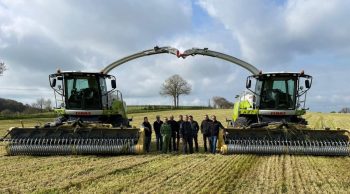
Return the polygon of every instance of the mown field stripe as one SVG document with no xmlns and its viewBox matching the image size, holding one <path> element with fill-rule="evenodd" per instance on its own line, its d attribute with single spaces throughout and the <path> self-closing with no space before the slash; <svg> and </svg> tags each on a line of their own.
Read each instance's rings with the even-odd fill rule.
<svg viewBox="0 0 350 194">
<path fill-rule="evenodd" d="M 211 181 L 210 178 L 213 174 L 217 174 L 217 175 L 221 174 L 221 171 L 227 169 L 230 162 L 236 160 L 236 156 L 230 157 L 231 156 L 219 157 L 217 155 L 215 159 L 214 157 L 216 156 L 211 156 L 208 160 L 206 160 L 205 165 L 200 166 L 200 168 L 193 169 L 193 170 L 189 172 L 193 177 L 195 177 L 191 182 L 187 184 L 182 186 L 181 192 L 192 191 L 190 192 L 196 193 L 200 193 L 200 192 L 205 185 L 207 183 Z"/>
<path fill-rule="evenodd" d="M 105 178 L 103 177 L 109 176 L 123 172 L 126 172 L 138 166 L 144 165 L 153 161 L 159 159 L 159 156 L 151 156 L 153 157 L 148 157 L 138 158 L 138 160 L 132 160 L 134 161 L 129 160 L 129 163 L 126 165 L 121 165 L 119 166 L 114 163 L 111 161 L 112 163 L 104 165 L 105 167 L 108 166 L 108 168 L 103 171 L 99 171 L 99 169 L 94 168 L 94 171 L 98 171 L 98 173 L 97 173 L 92 176 L 87 177 L 83 176 L 79 177 L 74 181 L 71 181 L 65 184 L 56 186 L 48 189 L 43 189 L 40 191 L 45 193 L 50 192 L 69 192 L 72 188 L 76 188 L 80 190 L 85 187 L 82 186 L 85 185 L 90 185 L 90 183 Z"/>
<path fill-rule="evenodd" d="M 95 172 L 92 177 L 97 176 L 104 172 L 103 169 L 108 170 L 114 165 L 118 165 L 118 159 L 111 160 L 111 158 L 102 158 L 92 163 L 88 161 L 84 161 L 84 157 L 79 157 L 82 159 L 72 164 L 68 165 L 58 165 L 51 169 L 42 169 L 38 171 L 34 170 L 30 168 L 28 170 L 21 173 L 16 176 L 17 177 L 17 181 L 8 180 L 7 184 L 7 188 L 14 188 L 18 185 L 18 181 L 23 183 L 21 187 L 26 190 L 34 191 L 38 186 L 42 186 L 42 188 L 48 188 L 57 187 L 57 182 L 62 188 L 65 185 L 69 185 L 75 182 L 80 181 L 91 178 L 82 172 L 86 171 L 86 169 L 89 169 L 92 165 Z M 133 162 L 129 162 L 129 166 L 134 164 Z M 145 161 L 140 159 L 139 158 L 140 162 Z M 8 186 L 12 184 L 14 186 Z M 119 166 L 125 166 L 125 162 L 124 165 Z M 150 160 L 146 158 L 146 160 Z M 11 178 L 11 176 L 8 177 Z"/>
<path fill-rule="evenodd" d="M 226 170 L 222 173 L 220 173 L 219 179 L 214 179 L 212 189 L 222 192 L 235 192 L 239 191 L 241 187 L 243 187 L 248 186 L 245 184 L 249 184 L 252 182 L 245 182 L 247 181 L 242 182 L 242 177 L 244 178 L 251 168 L 254 168 L 257 163 L 260 160 L 259 156 L 253 155 L 242 155 L 240 159 L 231 163 L 230 164 Z"/>
<path fill-rule="evenodd" d="M 163 156 L 163 158 L 151 162 L 144 165 L 136 166 L 138 167 L 130 169 L 127 171 L 122 171 L 122 172 L 104 177 L 97 182 L 90 183 L 88 187 L 83 189 L 89 190 L 94 190 L 98 188 L 99 191 L 108 191 L 104 189 L 112 190 L 116 192 L 145 192 L 149 188 L 153 186 L 158 175 L 165 174 L 168 176 L 171 176 L 171 170 L 169 174 L 170 169 L 174 171 L 175 174 L 181 172 L 184 168 L 193 167 L 198 164 L 198 160 L 191 160 L 187 158 L 188 161 L 186 166 L 180 166 L 184 162 L 180 161 L 188 156 L 179 156 Z M 116 181 L 116 175 L 120 181 Z M 132 190 L 137 188 L 137 191 Z M 82 191 L 80 190 L 79 192 L 84 192 L 84 190 Z M 74 189 L 69 191 L 75 191 Z M 180 168 L 176 168 L 179 166 Z"/>
</svg>

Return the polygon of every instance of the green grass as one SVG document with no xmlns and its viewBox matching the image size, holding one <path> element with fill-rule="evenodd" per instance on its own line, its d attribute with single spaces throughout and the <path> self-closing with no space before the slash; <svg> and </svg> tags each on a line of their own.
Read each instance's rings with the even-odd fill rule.
<svg viewBox="0 0 350 194">
<path fill-rule="evenodd" d="M 53 112 L 45 112 L 43 113 L 27 114 L 23 114 L 19 113 L 19 114 L 4 115 L 0 115 L 0 120 L 9 120 L 22 119 L 26 119 L 43 118 L 54 118 L 58 116 Z"/>
<path fill-rule="evenodd" d="M 273 156 L 239 155 L 215 155 L 200 153 L 191 155 L 173 154 L 158 154 L 102 157 L 96 156 L 52 156 L 48 157 L 14 156 L 5 156 L 3 148 L 0 157 L 0 169 L 2 173 L 0 181 L 0 193 L 126 193 L 185 193 L 189 192 L 194 193 L 290 193 L 348 193 L 350 189 L 350 157 L 326 157 L 277 155 Z M 156 115 L 165 116 L 184 114 L 192 114 L 196 120 L 200 121 L 204 114 L 214 114 L 224 123 L 226 117 L 230 118 L 232 110 L 177 110 L 175 111 L 167 111 L 130 114 L 134 119 L 133 125 L 139 126 L 144 116 L 148 116 L 153 121 Z M 333 127 L 350 128 L 350 116 L 343 114 L 332 114 L 310 113 L 305 116 L 310 122 L 310 127 L 317 128 L 326 126 Z M 2 136 L 10 126 L 21 126 L 19 120 L 1 120 L 0 125 L 0 132 Z M 42 123 L 53 119 L 39 119 L 22 119 L 25 126 L 34 125 L 38 120 Z"/>
</svg>

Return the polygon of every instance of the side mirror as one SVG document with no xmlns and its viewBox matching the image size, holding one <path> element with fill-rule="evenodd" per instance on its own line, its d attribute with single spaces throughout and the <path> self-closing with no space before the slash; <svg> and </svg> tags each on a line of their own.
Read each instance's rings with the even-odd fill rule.
<svg viewBox="0 0 350 194">
<path fill-rule="evenodd" d="M 52 79 L 51 83 L 51 87 L 55 87 L 56 85 L 56 79 Z"/>
<path fill-rule="evenodd" d="M 116 80 L 111 80 L 111 86 L 114 90 L 116 87 Z"/>
<path fill-rule="evenodd" d="M 308 90 L 311 86 L 310 83 L 310 80 L 305 80 L 305 86 Z"/>
<path fill-rule="evenodd" d="M 249 78 L 246 83 L 246 88 L 248 88 L 246 89 L 251 88 L 251 80 Z"/>
</svg>

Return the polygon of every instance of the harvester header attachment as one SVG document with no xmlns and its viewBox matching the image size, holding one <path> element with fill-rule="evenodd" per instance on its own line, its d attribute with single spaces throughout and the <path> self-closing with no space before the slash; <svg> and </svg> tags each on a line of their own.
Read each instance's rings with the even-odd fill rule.
<svg viewBox="0 0 350 194">
<path fill-rule="evenodd" d="M 88 154 L 101 155 L 140 154 L 143 153 L 144 134 L 143 129 L 129 128 L 121 129 L 106 125 L 97 125 L 65 124 L 58 127 L 42 128 L 11 128 L 8 134 L 3 141 L 6 143 L 6 150 L 9 155 L 84 155 Z"/>
<path fill-rule="evenodd" d="M 223 135 L 220 151 L 224 154 L 280 154 L 303 155 L 313 155 L 336 156 L 350 156 L 350 142 L 349 144 L 350 134 L 348 130 L 340 130 L 308 129 L 304 128 L 304 129 L 294 126 L 290 128 L 262 128 L 240 129 L 228 129 L 226 135 Z"/>
</svg>

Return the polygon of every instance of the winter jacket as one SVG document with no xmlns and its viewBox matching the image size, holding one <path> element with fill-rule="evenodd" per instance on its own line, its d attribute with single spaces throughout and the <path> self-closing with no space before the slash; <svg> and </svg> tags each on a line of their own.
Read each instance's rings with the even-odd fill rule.
<svg viewBox="0 0 350 194">
<path fill-rule="evenodd" d="M 163 136 L 167 136 L 171 137 L 172 133 L 172 131 L 171 126 L 167 123 L 165 123 L 161 126 L 160 131 L 161 135 Z"/>
<path fill-rule="evenodd" d="M 178 128 L 179 130 L 177 132 L 179 137 L 181 135 L 181 131 L 180 133 L 182 126 L 182 125 L 184 122 L 184 120 L 180 120 L 178 121 L 177 122 Z"/>
<path fill-rule="evenodd" d="M 177 122 L 174 120 L 169 120 L 168 123 L 171 127 L 172 131 L 172 137 L 175 137 L 177 132 L 178 134 L 179 132 L 179 127 L 178 122 Z"/>
<path fill-rule="evenodd" d="M 182 127 L 182 124 L 186 121 L 182 120 L 178 120 L 180 121 L 177 121 L 179 129 L 180 131 Z"/>
<path fill-rule="evenodd" d="M 198 135 L 199 127 L 198 122 L 196 121 L 191 121 L 193 122 L 190 121 L 192 129 L 192 133 L 193 137 L 194 137 Z"/>
<path fill-rule="evenodd" d="M 182 124 L 180 128 L 180 134 L 182 138 L 191 138 L 193 133 L 192 132 L 192 126 L 190 122 L 186 121 L 182 122 Z"/>
<path fill-rule="evenodd" d="M 156 121 L 153 123 L 154 132 L 155 130 L 156 135 L 159 135 L 160 134 L 160 130 L 163 123 L 163 121 L 158 121 L 160 122 Z"/>
<path fill-rule="evenodd" d="M 152 127 L 150 123 L 148 122 L 143 122 L 143 124 L 142 124 L 145 130 L 145 136 L 147 137 L 151 137 L 152 133 Z"/>
<path fill-rule="evenodd" d="M 210 131 L 210 127 L 212 120 L 208 119 L 207 120 L 203 120 L 200 127 L 201 131 L 201 133 L 205 135 L 209 135 Z"/>
<path fill-rule="evenodd" d="M 211 136 L 218 136 L 220 128 L 224 129 L 223 124 L 222 126 L 221 122 L 218 121 L 214 121 L 210 123 L 210 127 L 209 134 Z"/>
</svg>

